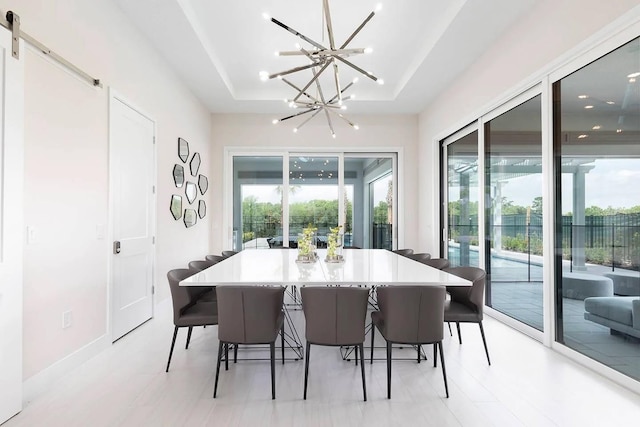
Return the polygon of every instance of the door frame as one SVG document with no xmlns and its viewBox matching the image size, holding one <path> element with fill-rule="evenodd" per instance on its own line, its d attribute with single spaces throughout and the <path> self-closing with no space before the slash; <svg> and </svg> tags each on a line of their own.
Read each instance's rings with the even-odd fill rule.
<svg viewBox="0 0 640 427">
<path fill-rule="evenodd" d="M 109 115 L 108 120 L 109 164 L 109 179 L 108 202 L 109 209 L 108 220 L 108 230 L 109 242 L 115 241 L 114 228 L 115 199 L 114 194 L 115 183 L 114 178 L 114 172 L 112 168 L 114 163 L 114 154 L 112 150 L 113 145 L 111 140 L 112 134 L 112 125 L 111 114 L 113 102 L 118 101 L 126 105 L 140 114 L 149 120 L 153 123 L 154 145 L 153 143 L 152 175 L 153 190 L 152 201 L 153 208 L 149 210 L 150 220 L 154 242 L 152 246 L 151 262 L 152 278 L 151 319 L 155 314 L 155 297 L 157 252 L 155 242 L 155 236 L 157 236 L 157 151 L 157 122 L 152 116 L 115 90 L 110 86 L 108 100 L 109 104 L 108 111 Z M 114 302 L 113 298 L 115 285 L 113 275 L 113 254 L 112 245 L 110 242 L 107 246 L 108 272 L 108 276 L 107 280 L 108 286 L 107 302 L 108 306 L 107 315 L 108 335 L 110 342 L 113 342 L 113 316 Z"/>
</svg>

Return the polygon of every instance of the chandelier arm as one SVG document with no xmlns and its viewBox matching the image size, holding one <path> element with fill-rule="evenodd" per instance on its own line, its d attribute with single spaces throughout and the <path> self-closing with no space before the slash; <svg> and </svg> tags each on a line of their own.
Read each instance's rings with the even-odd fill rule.
<svg viewBox="0 0 640 427">
<path fill-rule="evenodd" d="M 313 62 L 315 63 L 305 65 L 303 66 L 295 67 L 291 69 L 269 75 L 268 78 L 271 79 L 282 76 L 305 70 L 319 65 L 320 64 Z"/>
<path fill-rule="evenodd" d="M 349 56 L 359 54 L 365 54 L 365 48 L 349 48 L 347 49 L 318 50 L 308 51 L 308 52 L 312 57 L 317 56 L 333 56 L 338 55 Z M 293 51 L 279 51 L 277 56 L 297 56 L 306 54 L 301 50 L 297 50 Z"/>
<path fill-rule="evenodd" d="M 293 100 L 294 102 L 297 101 L 300 96 L 309 88 L 326 69 L 329 65 L 329 63 L 328 62 L 323 65 L 323 67 L 316 73 L 314 70 L 314 77 L 307 83 Z"/>
<path fill-rule="evenodd" d="M 358 71 L 367 77 L 373 80 L 373 81 L 377 81 L 378 79 L 376 76 L 370 73 L 366 72 L 366 71 L 347 60 L 339 56 L 335 56 L 335 58 L 339 60 L 357 71 Z"/>
<path fill-rule="evenodd" d="M 336 92 L 339 101 L 341 102 L 342 100 L 342 94 L 340 89 L 339 72 L 337 63 L 334 58 L 333 63 L 334 73 L 334 77 Z"/>
<path fill-rule="evenodd" d="M 351 35 L 341 46 L 340 49 L 344 49 L 353 39 L 362 29 L 373 17 L 375 15 L 375 11 L 372 11 L 365 19 L 360 25 Z"/>
<path fill-rule="evenodd" d="M 354 83 L 355 82 L 351 82 L 344 87 L 340 92 L 341 94 L 343 93 L 351 87 Z M 338 100 L 338 95 L 333 96 L 328 102 L 328 104 L 330 104 L 336 101 L 337 98 Z"/>
<path fill-rule="evenodd" d="M 350 125 L 350 126 L 355 128 L 356 126 L 355 124 L 348 119 L 342 114 L 339 113 L 332 110 L 329 110 L 329 112 L 336 115 Z"/>
<path fill-rule="evenodd" d="M 319 49 L 324 50 L 326 50 L 326 47 L 302 34 L 292 28 L 289 27 L 285 24 L 272 17 L 270 22 L 272 22 L 305 41 L 313 45 Z"/>
<path fill-rule="evenodd" d="M 288 80 L 284 78 L 280 79 L 287 84 L 300 93 L 301 93 L 307 97 L 311 100 L 315 102 L 317 102 L 317 99 L 309 94 L 308 92 L 304 91 L 302 91 L 299 87 Z M 297 101 L 300 102 L 302 101 Z"/>
<path fill-rule="evenodd" d="M 296 129 L 299 129 L 320 113 L 321 109 L 316 109 L 316 111 L 309 117 L 302 122 Z"/>
<path fill-rule="evenodd" d="M 288 120 L 292 118 L 300 116 L 308 113 L 315 110 L 316 109 L 311 108 L 309 109 L 295 114 L 279 119 L 280 123 L 281 122 Z"/>
<path fill-rule="evenodd" d="M 334 36 L 332 26 L 330 11 L 328 0 L 323 0 L 323 2 L 325 18 L 330 45 L 331 50 L 335 50 Z"/>
<path fill-rule="evenodd" d="M 331 118 L 328 111 L 328 108 L 324 107 L 322 109 L 324 110 L 328 125 L 331 131 L 332 136 L 336 137 L 335 136 L 335 132 L 332 123 Z"/>
</svg>

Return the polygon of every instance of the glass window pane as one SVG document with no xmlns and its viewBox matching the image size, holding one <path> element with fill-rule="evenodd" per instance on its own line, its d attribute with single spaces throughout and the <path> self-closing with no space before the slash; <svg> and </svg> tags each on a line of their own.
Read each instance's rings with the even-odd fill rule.
<svg viewBox="0 0 640 427">
<path fill-rule="evenodd" d="M 487 277 L 485 290 L 487 305 L 530 326 L 543 331 L 542 261 L 542 166 L 541 101 L 539 95 L 485 123 L 486 192 L 487 200 L 485 219 L 488 244 L 485 257 Z"/>
<path fill-rule="evenodd" d="M 282 236 L 282 204 L 283 160 L 281 156 L 265 157 L 234 156 L 233 161 L 234 174 L 233 189 L 233 250 L 268 248 L 274 245 L 273 239 L 277 236 Z"/>
<path fill-rule="evenodd" d="M 289 247 L 297 247 L 297 236 L 305 227 L 312 226 L 316 228 L 317 247 L 326 247 L 327 240 L 326 236 L 330 228 L 335 227 L 339 224 L 338 183 L 338 157 L 327 157 L 305 156 L 290 156 L 289 169 Z"/>
<path fill-rule="evenodd" d="M 451 266 L 479 266 L 478 247 L 478 202 L 477 198 L 478 190 L 478 132 L 474 131 L 447 146 L 447 196 L 448 204 L 447 211 L 448 223 L 446 251 Z"/>
<path fill-rule="evenodd" d="M 640 331 L 636 316 L 640 315 L 640 194 L 637 187 L 640 180 L 640 80 L 640 39 L 635 39 L 554 84 L 554 130 L 556 189 L 556 284 L 557 341 L 635 379 L 640 381 Z"/>
</svg>

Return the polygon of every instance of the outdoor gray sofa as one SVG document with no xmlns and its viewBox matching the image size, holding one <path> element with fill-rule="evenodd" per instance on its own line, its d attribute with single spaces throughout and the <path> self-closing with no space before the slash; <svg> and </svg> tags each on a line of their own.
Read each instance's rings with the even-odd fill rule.
<svg viewBox="0 0 640 427">
<path fill-rule="evenodd" d="M 618 332 L 638 338 L 640 338 L 640 297 L 636 296 L 613 296 L 611 297 L 589 297 L 584 300 L 585 306 L 584 318 L 591 321 L 610 328 L 612 333 Z"/>
</svg>

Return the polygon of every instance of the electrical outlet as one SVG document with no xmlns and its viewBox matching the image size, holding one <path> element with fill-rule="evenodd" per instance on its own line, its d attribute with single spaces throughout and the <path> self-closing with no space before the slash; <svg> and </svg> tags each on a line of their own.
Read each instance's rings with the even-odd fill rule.
<svg viewBox="0 0 640 427">
<path fill-rule="evenodd" d="M 62 313 L 62 328 L 64 329 L 69 328 L 72 324 L 72 311 L 70 310 Z"/>
</svg>

